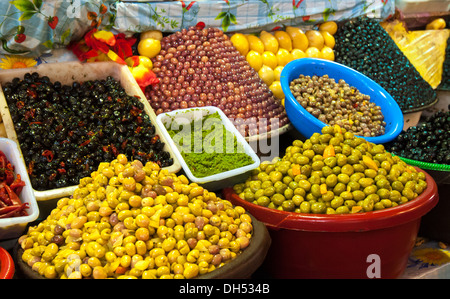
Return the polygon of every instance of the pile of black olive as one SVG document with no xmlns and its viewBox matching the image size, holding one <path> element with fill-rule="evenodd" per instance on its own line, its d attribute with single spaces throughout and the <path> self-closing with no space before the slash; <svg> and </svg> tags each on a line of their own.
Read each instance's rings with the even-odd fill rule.
<svg viewBox="0 0 450 299">
<path fill-rule="evenodd" d="M 440 85 L 439 84 L 438 88 L 443 89 L 449 90 L 450 88 L 450 36 L 447 40 L 447 44 L 444 61 L 443 65 L 443 69 L 442 78 Z"/>
<path fill-rule="evenodd" d="M 437 164 L 445 164 L 450 165 L 450 111 L 438 111 L 417 125 L 409 128 L 401 133 L 397 138 L 385 145 L 386 149 L 392 153 L 401 157 L 419 161 Z"/>
<path fill-rule="evenodd" d="M 27 73 L 23 80 L 16 78 L 4 85 L 3 90 L 28 171 L 33 188 L 37 190 L 45 190 L 70 186 L 78 184 L 79 180 L 97 169 L 100 162 L 109 162 L 115 159 L 119 153 L 125 154 L 130 160 L 138 159 L 143 163 L 150 161 L 158 163 L 162 167 L 173 165 L 173 160 L 169 153 L 163 150 L 164 144 L 155 133 L 155 127 L 144 110 L 144 106 L 137 97 L 128 95 L 119 83 L 112 76 L 102 80 L 75 82 L 71 85 L 62 85 L 59 81 L 51 82 L 47 76 L 41 76 L 37 73 Z"/>
<path fill-rule="evenodd" d="M 336 43 L 334 48 L 335 56 L 335 61 L 350 67 L 366 75 L 383 87 L 395 100 L 404 113 L 419 110 L 436 101 L 436 93 L 432 87 L 423 79 L 419 73 L 390 37 L 389 35 L 377 21 L 362 16 L 355 19 L 347 21 L 339 27 L 335 35 Z"/>
</svg>

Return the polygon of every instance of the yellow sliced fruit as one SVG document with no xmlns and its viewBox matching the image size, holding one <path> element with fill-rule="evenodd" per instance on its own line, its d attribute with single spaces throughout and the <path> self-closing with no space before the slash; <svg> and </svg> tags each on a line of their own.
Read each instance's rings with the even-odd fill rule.
<svg viewBox="0 0 450 299">
<path fill-rule="evenodd" d="M 268 66 L 273 69 L 274 69 L 278 66 L 278 62 L 277 58 L 275 54 L 269 51 L 264 51 L 264 53 L 262 55 L 263 60 L 263 64 Z"/>
<path fill-rule="evenodd" d="M 249 50 L 253 50 L 260 53 L 261 54 L 263 54 L 264 50 L 264 45 L 260 38 L 254 35 L 248 34 L 250 35 L 246 35 L 249 45 Z"/>
<path fill-rule="evenodd" d="M 277 81 L 273 81 L 273 82 L 269 87 L 269 88 L 277 99 L 281 100 L 285 98 L 285 96 L 282 90 L 282 89 L 280 81 L 276 80 Z"/>
<path fill-rule="evenodd" d="M 260 34 L 260 38 L 264 45 L 265 51 L 272 51 L 270 52 L 275 53 L 278 51 L 279 45 L 278 40 L 270 33 L 266 31 L 262 31 Z"/>
<path fill-rule="evenodd" d="M 324 44 L 324 39 L 322 35 L 319 31 L 315 30 L 307 30 L 305 34 L 308 39 L 309 45 L 309 47 L 315 47 L 320 50 L 321 50 Z"/>
<path fill-rule="evenodd" d="M 299 49 L 303 51 L 307 51 L 305 50 L 307 49 L 309 44 L 308 39 L 305 34 L 301 29 L 295 27 L 289 26 L 287 27 L 286 28 L 286 32 L 290 35 L 292 42 L 292 47 L 295 49 Z"/>
<path fill-rule="evenodd" d="M 258 72 L 259 77 L 263 80 L 263 82 L 269 86 L 271 85 L 275 78 L 274 72 L 273 69 L 266 65 L 262 65 L 262 66 Z"/>
<path fill-rule="evenodd" d="M 291 52 L 291 53 L 293 60 L 296 59 L 305 58 L 306 56 L 305 52 L 299 49 L 293 49 Z"/>
<path fill-rule="evenodd" d="M 283 31 L 276 31 L 274 34 L 275 37 L 278 41 L 280 49 L 281 48 L 283 48 L 289 51 L 293 50 L 292 49 L 292 41 L 290 36 L 287 32 Z"/>
<path fill-rule="evenodd" d="M 319 28 L 320 31 L 326 31 L 333 35 L 337 32 L 338 27 L 336 23 L 333 21 L 327 21 L 329 22 L 325 22 L 320 25 Z"/>
<path fill-rule="evenodd" d="M 446 23 L 444 19 L 443 18 L 439 18 L 437 19 L 436 19 L 427 24 L 426 27 L 427 30 L 433 30 L 444 29 L 446 27 Z"/>
<path fill-rule="evenodd" d="M 278 65 L 283 66 L 284 66 L 291 61 L 292 61 L 292 56 L 291 54 L 288 50 L 281 48 L 277 51 L 276 58 L 277 56 Z"/>
<path fill-rule="evenodd" d="M 147 39 L 141 40 L 138 45 L 138 51 L 140 55 L 145 56 L 149 58 L 152 58 L 159 54 L 159 53 L 161 49 L 161 44 L 159 40 L 153 38 L 149 38 Z"/>
<path fill-rule="evenodd" d="M 275 79 L 276 81 L 280 81 L 280 79 L 281 73 L 284 67 L 285 66 L 278 65 L 280 66 L 277 66 L 274 70 Z"/>
<path fill-rule="evenodd" d="M 333 49 L 335 45 L 335 39 L 333 35 L 332 35 L 327 31 L 320 31 L 324 40 L 324 46 L 327 46 Z"/>
<path fill-rule="evenodd" d="M 335 58 L 334 51 L 333 49 L 327 46 L 324 46 L 320 52 L 321 52 L 321 58 L 329 60 L 334 61 Z"/>
<path fill-rule="evenodd" d="M 153 38 L 160 41 L 162 40 L 163 36 L 162 32 L 158 30 L 150 30 L 148 31 L 142 32 L 140 35 L 140 40 L 151 38 Z"/>
<path fill-rule="evenodd" d="M 306 56 L 310 58 L 322 58 L 321 52 L 315 47 L 308 47 L 308 48 L 305 52 Z"/>
<path fill-rule="evenodd" d="M 236 33 L 231 36 L 230 40 L 234 47 L 238 50 L 241 55 L 246 56 L 249 51 L 249 43 L 247 39 L 244 34 L 240 33 Z"/>
<path fill-rule="evenodd" d="M 248 63 L 249 63 L 251 67 L 257 71 L 259 71 L 263 64 L 263 59 L 261 54 L 260 53 L 253 50 L 250 50 L 246 56 L 246 59 Z"/>
</svg>

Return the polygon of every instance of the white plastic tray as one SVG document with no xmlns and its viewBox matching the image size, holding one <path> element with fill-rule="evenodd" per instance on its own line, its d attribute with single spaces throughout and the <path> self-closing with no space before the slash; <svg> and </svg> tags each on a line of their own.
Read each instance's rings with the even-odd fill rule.
<svg viewBox="0 0 450 299">
<path fill-rule="evenodd" d="M 127 94 L 138 96 L 140 100 L 144 105 L 144 110 L 149 116 L 152 123 L 154 124 L 156 132 L 160 137 L 161 141 L 165 143 L 164 150 L 170 153 L 173 160 L 173 165 L 165 168 L 174 173 L 178 172 L 182 168 L 177 158 L 173 153 L 159 127 L 156 123 L 156 116 L 154 112 L 141 89 L 137 84 L 127 66 L 118 64 L 114 62 L 99 62 L 91 63 L 69 62 L 62 63 L 54 63 L 42 64 L 36 67 L 30 68 L 5 70 L 0 72 L 0 110 L 6 130 L 7 137 L 18 143 L 17 137 L 8 107 L 1 84 L 12 81 L 16 77 L 23 78 L 26 73 L 31 73 L 36 72 L 43 76 L 48 76 L 51 81 L 59 81 L 63 84 L 71 84 L 76 81 L 80 82 L 89 80 L 106 79 L 109 75 L 120 82 Z M 78 186 L 68 186 L 70 187 L 60 188 L 43 191 L 33 190 L 37 200 L 40 201 L 70 196 Z"/>
<path fill-rule="evenodd" d="M 25 184 L 19 196 L 22 203 L 29 203 L 29 208 L 26 210 L 29 216 L 23 216 L 0 219 L 0 240 L 16 238 L 20 236 L 24 231 L 28 223 L 29 223 L 37 219 L 39 215 L 39 210 L 28 175 L 27 170 L 23 161 L 23 158 L 20 153 L 17 144 L 11 140 L 6 138 L 0 138 L 0 149 L 15 168 L 14 171 L 15 175 L 20 174 L 22 180 Z"/>
<path fill-rule="evenodd" d="M 168 141 L 179 161 L 182 167 L 190 181 L 198 184 L 207 189 L 212 191 L 222 189 L 227 186 L 231 186 L 246 179 L 251 171 L 259 166 L 260 162 L 259 158 L 250 146 L 236 128 L 226 116 L 221 109 L 211 106 L 206 107 L 182 109 L 170 112 L 159 114 L 156 119 L 158 125 L 161 129 L 163 134 Z M 254 162 L 249 165 L 213 175 L 206 177 L 198 178 L 194 176 L 184 160 L 179 149 L 169 134 L 166 128 L 170 126 L 175 119 L 182 118 L 188 122 L 195 120 L 201 119 L 205 116 L 218 112 L 223 124 L 227 130 L 235 135 L 238 143 L 243 145 L 244 152 L 252 158 Z"/>
</svg>

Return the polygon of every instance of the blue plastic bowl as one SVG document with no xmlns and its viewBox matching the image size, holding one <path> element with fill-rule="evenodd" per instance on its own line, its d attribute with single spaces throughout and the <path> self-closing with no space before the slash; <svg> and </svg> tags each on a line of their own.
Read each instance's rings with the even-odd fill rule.
<svg viewBox="0 0 450 299">
<path fill-rule="evenodd" d="M 315 132 L 320 133 L 322 128 L 327 125 L 315 117 L 308 112 L 300 105 L 291 92 L 289 86 L 291 81 L 298 78 L 301 74 L 311 76 L 315 75 L 322 76 L 326 74 L 337 82 L 342 79 L 351 86 L 355 87 L 362 93 L 370 96 L 370 100 L 380 107 L 386 123 L 385 134 L 375 137 L 361 137 L 372 143 L 379 144 L 386 143 L 397 137 L 403 129 L 404 121 L 402 111 L 394 99 L 378 84 L 366 76 L 348 67 L 338 63 L 322 59 L 306 58 L 293 60 L 284 67 L 280 77 L 280 81 L 285 97 L 285 107 L 288 118 L 295 128 L 304 136 L 308 139 Z"/>
</svg>

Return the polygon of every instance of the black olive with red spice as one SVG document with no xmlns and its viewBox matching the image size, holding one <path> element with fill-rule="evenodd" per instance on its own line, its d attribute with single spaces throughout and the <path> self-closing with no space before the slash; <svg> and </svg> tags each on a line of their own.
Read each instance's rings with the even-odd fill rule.
<svg viewBox="0 0 450 299">
<path fill-rule="evenodd" d="M 16 78 L 5 84 L 3 89 L 33 188 L 37 190 L 45 190 L 70 186 L 78 184 L 79 180 L 97 169 L 100 162 L 112 161 L 119 153 L 123 153 L 131 160 L 137 159 L 144 163 L 151 161 L 158 163 L 162 167 L 173 165 L 173 160 L 169 153 L 163 150 L 164 144 L 155 133 L 155 128 L 144 110 L 144 106 L 136 97 L 127 95 L 121 84 L 111 77 L 104 80 L 94 80 L 83 82 L 75 82 L 71 85 L 63 85 L 57 81 L 53 83 L 45 76 L 41 76 L 37 73 L 27 73 L 23 79 Z"/>
</svg>

